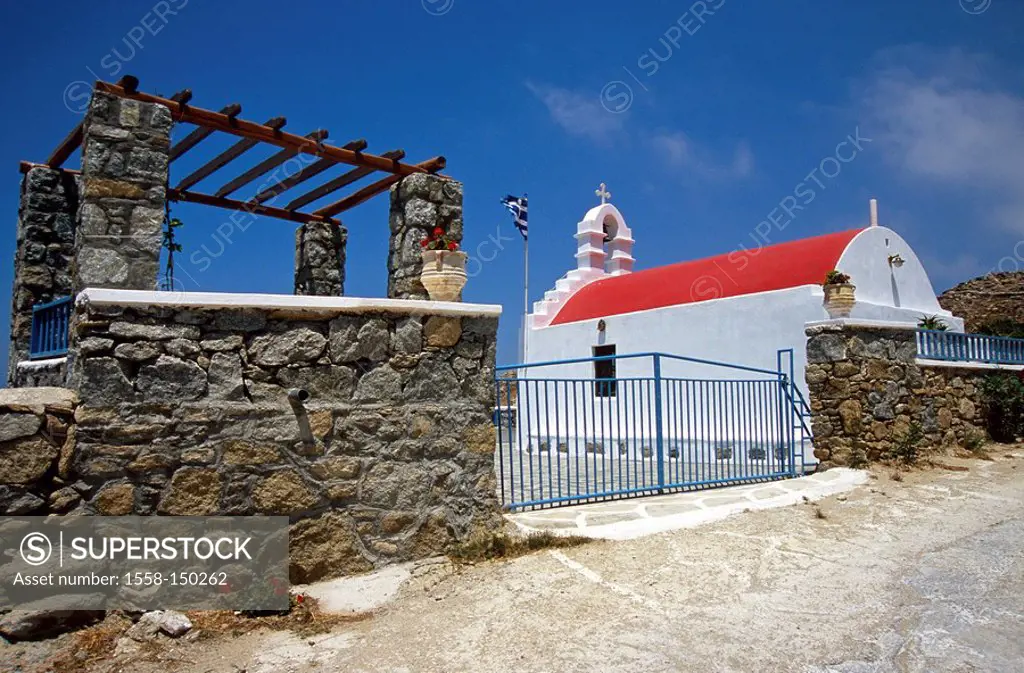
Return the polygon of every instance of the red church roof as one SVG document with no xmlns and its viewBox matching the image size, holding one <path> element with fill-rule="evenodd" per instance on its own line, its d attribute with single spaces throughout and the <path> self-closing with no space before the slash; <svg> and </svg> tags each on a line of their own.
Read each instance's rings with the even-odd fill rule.
<svg viewBox="0 0 1024 673">
<path fill-rule="evenodd" d="M 821 283 L 827 272 L 835 268 L 842 254 L 850 242 L 862 229 L 856 229 L 744 251 L 739 251 L 699 260 L 678 263 L 599 280 L 585 286 L 572 295 L 550 323 L 555 325 L 657 308 Z"/>
</svg>

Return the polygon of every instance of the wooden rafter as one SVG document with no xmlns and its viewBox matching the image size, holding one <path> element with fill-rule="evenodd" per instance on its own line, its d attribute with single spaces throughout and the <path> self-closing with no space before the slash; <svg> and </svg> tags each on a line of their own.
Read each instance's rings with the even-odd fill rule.
<svg viewBox="0 0 1024 673">
<path fill-rule="evenodd" d="M 289 149 L 282 149 L 229 182 L 215 192 L 215 196 L 221 197 L 226 196 L 268 172 L 289 159 L 295 157 L 297 153 Z M 319 129 L 306 135 L 306 138 L 315 143 L 321 142 L 328 137 L 328 130 Z"/>
<path fill-rule="evenodd" d="M 352 208 L 387 190 L 405 176 L 393 175 L 373 183 L 338 201 L 313 212 L 313 216 L 334 217 L 340 213 Z M 440 170 L 444 167 L 443 160 L 440 166 L 435 164 L 436 159 L 432 159 L 417 165 L 429 172 L 434 172 Z"/>
<path fill-rule="evenodd" d="M 401 163 L 405 156 L 403 150 L 394 150 L 378 155 L 365 152 L 366 140 L 354 140 L 340 147 L 326 144 L 327 132 L 322 130 L 312 132 L 304 137 L 283 131 L 284 118 L 274 118 L 262 124 L 240 119 L 240 104 L 231 104 L 216 112 L 191 105 L 192 91 L 184 88 L 167 98 L 138 91 L 138 79 L 127 74 L 115 84 L 97 81 L 94 91 L 167 107 L 175 121 L 193 124 L 197 127 L 170 148 L 169 157 L 173 162 L 218 131 L 236 136 L 236 142 L 187 176 L 175 187 L 167 189 L 167 200 L 191 202 L 297 222 L 324 222 L 340 225 L 334 216 L 365 201 L 386 190 L 406 176 L 422 172 L 438 174 L 445 166 L 445 158 L 439 156 L 417 164 Z M 228 181 L 213 194 L 193 191 L 192 187 L 226 166 L 260 143 L 276 146 L 278 150 Z M 228 197 L 299 155 L 312 156 L 316 159 L 293 174 L 264 187 L 246 202 Z M 84 143 L 84 119 L 61 142 L 44 164 L 20 163 L 22 173 L 38 165 L 77 174 L 81 172 L 62 168 L 62 164 Z M 283 208 L 270 205 L 278 195 L 328 170 L 335 164 L 347 165 L 353 168 L 294 199 Z M 300 212 L 301 208 L 379 171 L 390 175 L 312 213 Z"/>
<path fill-rule="evenodd" d="M 247 202 L 174 188 L 169 188 L 167 194 L 168 199 L 175 201 L 197 203 L 239 211 L 246 211 L 258 215 L 263 215 L 300 223 L 316 222 L 325 222 L 337 225 L 341 224 L 336 219 L 326 216 L 296 212 L 280 208 Z"/>
<path fill-rule="evenodd" d="M 189 89 L 184 89 L 176 93 L 171 96 L 171 100 L 172 100 L 180 104 L 187 105 L 191 100 L 193 96 L 193 92 Z"/>
<path fill-rule="evenodd" d="M 84 120 L 77 124 L 52 153 L 47 160 L 46 164 L 51 168 L 59 168 L 83 142 L 84 128 Z"/>
<path fill-rule="evenodd" d="M 330 158 L 340 163 L 371 167 L 385 172 L 403 175 L 441 170 L 444 165 L 444 157 L 437 157 L 423 164 L 413 165 L 394 162 L 385 157 L 353 151 L 325 144 L 316 149 L 310 148 L 308 142 L 300 136 L 286 132 L 276 131 L 264 125 L 236 118 L 233 123 L 223 114 L 197 107 L 181 105 L 168 99 L 141 92 L 130 92 L 118 85 L 100 81 L 96 83 L 97 90 L 123 97 L 167 106 L 176 120 L 191 123 L 245 138 L 254 139 L 284 148 L 294 149 L 298 152 Z M 433 167 L 430 171 L 421 167 L 426 164 Z"/>
<path fill-rule="evenodd" d="M 298 173 L 279 182 L 269 186 L 257 193 L 250 201 L 257 203 L 263 203 L 273 198 L 287 190 L 319 174 L 337 164 L 332 159 L 320 159 L 314 163 L 303 168 Z"/>
<path fill-rule="evenodd" d="M 373 168 L 359 167 L 349 171 L 342 175 L 321 185 L 287 204 L 285 208 L 291 210 L 300 208 L 352 183 L 374 172 Z M 405 152 L 399 149 L 388 152 L 383 155 L 396 161 L 404 157 Z"/>
<path fill-rule="evenodd" d="M 254 138 L 243 138 L 189 175 L 175 187 L 179 190 L 186 190 L 242 155 L 247 151 L 259 144 L 259 140 Z M 276 117 L 269 120 L 266 124 L 268 128 L 278 129 L 286 125 L 286 117 Z"/>
<path fill-rule="evenodd" d="M 180 141 L 171 147 L 170 154 L 170 161 L 173 161 L 194 147 L 201 141 L 214 133 L 214 129 L 205 127 L 197 127 Z M 232 103 L 224 107 L 220 112 L 230 119 L 234 119 L 242 110 L 242 106 L 237 103 Z"/>
</svg>

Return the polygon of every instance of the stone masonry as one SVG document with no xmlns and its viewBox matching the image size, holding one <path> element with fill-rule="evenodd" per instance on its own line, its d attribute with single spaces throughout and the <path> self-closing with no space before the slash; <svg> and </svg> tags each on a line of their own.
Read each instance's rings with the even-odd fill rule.
<svg viewBox="0 0 1024 673">
<path fill-rule="evenodd" d="M 403 298 L 428 299 L 427 293 L 419 281 L 422 264 L 422 252 L 421 241 L 436 227 L 441 226 L 456 242 L 461 242 L 463 234 L 462 208 L 463 204 L 463 187 L 461 182 L 424 173 L 418 173 L 404 178 L 390 190 L 390 239 L 388 263 L 388 297 Z"/>
<path fill-rule="evenodd" d="M 985 436 L 980 380 L 992 372 L 966 367 L 927 366 L 916 363 L 916 338 L 913 329 L 827 324 L 808 328 L 806 380 L 809 388 L 815 455 L 825 466 L 857 464 L 886 457 L 910 432 L 912 423 L 918 425 L 924 434 L 919 450 L 923 453 L 966 443 Z"/>
<path fill-rule="evenodd" d="M 39 507 L 34 513 L 73 511 L 98 514 L 239 515 L 278 514 L 292 517 L 292 580 L 303 582 L 438 554 L 477 529 L 501 526 L 493 463 L 495 438 L 490 416 L 495 402 L 494 374 L 497 316 L 418 315 L 406 308 L 367 313 L 352 309 L 218 309 L 96 305 L 81 301 L 72 353 L 72 381 L 81 399 L 76 411 L 77 440 L 66 480 L 76 497 L 58 501 L 65 508 Z M 289 389 L 305 388 L 311 396 L 304 404 L 288 400 Z"/>
<path fill-rule="evenodd" d="M 172 119 L 170 111 L 161 105 L 130 100 L 97 91 L 93 95 L 84 125 L 82 172 L 82 192 L 74 269 L 74 288 L 78 291 L 87 287 L 98 287 L 152 290 L 156 288 L 165 215 L 169 157 L 169 142 Z"/>
<path fill-rule="evenodd" d="M 310 222 L 299 227 L 296 232 L 296 249 L 294 294 L 299 295 L 328 296 L 343 296 L 344 290 L 347 232 L 345 228 L 322 222 Z"/>
<path fill-rule="evenodd" d="M 74 174 L 42 167 L 34 167 L 27 172 L 22 180 L 14 270 L 9 362 L 7 381 L 8 386 L 17 385 L 16 374 L 17 363 L 28 358 L 31 330 L 32 306 L 72 294 L 70 269 L 74 248 L 79 192 L 79 184 Z"/>
<path fill-rule="evenodd" d="M 69 460 L 75 441 L 73 416 L 78 399 L 72 391 L 61 388 L 0 389 L 0 514 L 12 516 L 67 511 L 80 503 L 80 494 L 70 487 Z"/>
</svg>

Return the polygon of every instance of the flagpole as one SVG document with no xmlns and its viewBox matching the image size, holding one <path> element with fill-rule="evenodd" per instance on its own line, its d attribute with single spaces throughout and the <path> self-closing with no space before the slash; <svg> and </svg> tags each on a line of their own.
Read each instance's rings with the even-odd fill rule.
<svg viewBox="0 0 1024 673">
<path fill-rule="evenodd" d="M 529 293 L 528 289 L 529 267 L 528 244 L 528 239 L 529 233 L 524 238 L 524 305 L 523 328 L 523 353 L 522 362 L 528 362 L 528 338 L 530 326 L 529 325 Z"/>
</svg>

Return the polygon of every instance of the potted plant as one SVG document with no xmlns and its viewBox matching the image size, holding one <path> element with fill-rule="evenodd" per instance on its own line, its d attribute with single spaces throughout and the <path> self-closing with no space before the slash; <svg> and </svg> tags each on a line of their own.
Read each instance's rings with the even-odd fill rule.
<svg viewBox="0 0 1024 673">
<path fill-rule="evenodd" d="M 827 273 L 823 283 L 824 295 L 824 305 L 831 318 L 844 318 L 849 316 L 855 303 L 855 286 L 850 283 L 850 276 L 837 270 L 832 270 Z"/>
<path fill-rule="evenodd" d="M 459 250 L 458 242 L 447 233 L 443 227 L 438 226 L 434 228 L 428 236 L 421 241 L 423 266 L 421 271 L 420 280 L 432 300 L 441 301 L 452 301 L 457 299 L 466 283 L 467 278 L 465 269 L 467 254 Z"/>
</svg>

